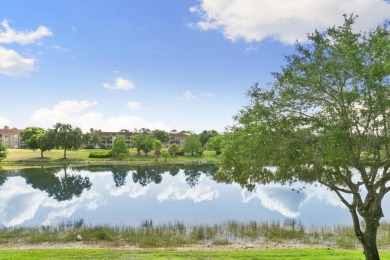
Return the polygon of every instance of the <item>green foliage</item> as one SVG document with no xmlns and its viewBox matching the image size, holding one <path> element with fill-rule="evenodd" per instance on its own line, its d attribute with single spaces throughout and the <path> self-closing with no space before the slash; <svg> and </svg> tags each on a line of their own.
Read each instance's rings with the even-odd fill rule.
<svg viewBox="0 0 390 260">
<path fill-rule="evenodd" d="M 41 156 L 43 159 L 43 154 L 45 151 L 49 151 L 53 149 L 55 146 L 55 134 L 53 130 L 52 129 L 48 129 L 44 134 L 39 136 L 38 138 L 38 142 L 39 148 L 41 151 Z"/>
<path fill-rule="evenodd" d="M 222 150 L 224 147 L 224 135 L 215 135 L 208 140 L 207 144 L 207 148 L 215 151 L 217 156 L 218 155 L 221 154 Z"/>
<path fill-rule="evenodd" d="M 168 151 L 169 150 L 162 150 L 161 153 L 161 155 L 164 159 L 165 162 L 170 155 Z"/>
<path fill-rule="evenodd" d="M 160 143 L 165 143 L 169 141 L 169 135 L 166 131 L 155 129 L 152 133 L 153 137 L 158 140 L 162 142 Z"/>
<path fill-rule="evenodd" d="M 0 162 L 6 158 L 7 156 L 7 146 L 6 148 L 2 142 L 1 140 L 0 143 Z"/>
<path fill-rule="evenodd" d="M 93 151 L 95 152 L 90 152 L 89 157 L 90 158 L 110 158 L 111 156 L 111 152 L 103 151 Z"/>
<path fill-rule="evenodd" d="M 152 136 L 149 134 L 135 134 L 137 135 L 133 135 L 131 139 L 132 145 L 133 147 L 137 149 L 138 156 L 139 155 L 142 150 L 145 154 L 145 156 L 147 156 L 149 152 L 153 150 L 154 148 L 154 142 L 156 139 Z"/>
<path fill-rule="evenodd" d="M 28 147 L 34 151 L 40 148 L 39 140 L 40 136 L 44 135 L 45 131 L 43 128 L 38 127 L 34 126 L 32 126 L 25 128 L 20 134 L 21 138 L 26 144 Z"/>
<path fill-rule="evenodd" d="M 66 157 L 66 153 L 67 149 L 70 149 L 77 150 L 81 147 L 83 139 L 82 140 L 83 134 L 81 129 L 77 127 L 73 127 L 72 125 L 68 124 L 57 123 L 52 129 L 49 129 L 53 135 L 55 144 L 56 147 L 60 147 L 64 149 L 64 160 Z"/>
<path fill-rule="evenodd" d="M 387 24 L 365 33 L 354 33 L 355 16 L 346 16 L 343 26 L 328 28 L 325 33 L 315 32 L 308 36 L 309 44 L 296 44 L 296 53 L 286 57 L 286 64 L 280 73 L 274 73 L 275 81 L 270 87 L 262 88 L 257 85 L 253 86 L 248 93 L 250 105 L 243 108 L 235 118 L 237 124 L 232 127 L 225 144 L 221 165 L 223 170 L 216 177 L 219 181 L 236 182 L 252 190 L 259 183 L 279 182 L 290 183 L 299 180 L 309 182 L 316 181 L 334 191 L 349 210 L 354 221 L 355 233 L 363 246 L 367 258 L 371 254 L 376 258 L 378 253 L 375 242 L 379 220 L 383 215 L 381 201 L 390 188 L 385 185 L 390 179 L 389 163 L 390 159 L 390 102 L 390 87 L 389 83 L 390 67 L 390 32 Z M 366 224 L 364 229 L 359 222 L 359 214 Z M 268 165 L 275 166 L 275 171 L 269 171 Z M 351 194 L 352 199 L 345 194 Z"/>
<path fill-rule="evenodd" d="M 191 134 L 191 135 L 187 137 L 184 146 L 183 151 L 187 153 L 191 153 L 192 157 L 194 154 L 194 153 L 198 152 L 202 149 L 202 145 L 199 139 L 198 135 L 194 134 Z"/>
<path fill-rule="evenodd" d="M 46 131 L 42 128 L 33 126 L 32 126 L 25 128 L 20 134 L 22 139 L 27 145 L 28 147 L 34 151 L 37 149 L 41 149 L 41 157 L 43 157 L 43 153 L 52 149 L 55 147 L 56 139 L 55 140 L 56 137 L 54 132 L 51 128 L 47 131 Z"/>
<path fill-rule="evenodd" d="M 201 143 L 202 147 L 204 147 L 209 140 L 211 138 L 218 135 L 218 132 L 214 130 L 203 130 L 199 135 L 199 139 Z"/>
<path fill-rule="evenodd" d="M 125 141 L 125 136 L 120 134 L 116 136 L 112 146 L 111 153 L 112 156 L 117 157 L 121 154 L 125 154 L 127 155 L 129 151 L 129 149 Z"/>
<path fill-rule="evenodd" d="M 133 147 L 137 149 L 138 156 L 139 154 L 140 156 L 141 149 L 142 151 L 142 146 L 143 140 L 145 136 L 146 135 L 140 134 L 136 134 L 131 137 L 132 148 Z"/>
<path fill-rule="evenodd" d="M 205 149 L 201 148 L 195 152 L 197 155 L 202 156 L 204 152 L 204 150 Z"/>
<path fill-rule="evenodd" d="M 100 135 L 95 132 L 90 132 L 92 133 L 87 133 L 83 135 L 83 143 L 87 145 L 88 147 L 95 148 L 101 144 L 102 140 L 100 136 Z"/>
<path fill-rule="evenodd" d="M 172 143 L 168 149 L 169 153 L 172 154 L 173 158 L 180 150 L 180 148 L 177 144 L 173 143 L 173 145 Z"/>
<path fill-rule="evenodd" d="M 154 137 L 148 135 L 144 135 L 143 140 L 142 138 L 141 149 L 145 154 L 145 156 L 147 156 L 149 152 L 153 150 L 154 146 L 154 141 L 155 141 Z"/>
<path fill-rule="evenodd" d="M 154 139 L 153 144 L 153 149 L 155 152 L 156 156 L 159 156 L 160 154 L 160 153 L 162 146 L 162 142 L 160 140 L 156 139 Z"/>
</svg>

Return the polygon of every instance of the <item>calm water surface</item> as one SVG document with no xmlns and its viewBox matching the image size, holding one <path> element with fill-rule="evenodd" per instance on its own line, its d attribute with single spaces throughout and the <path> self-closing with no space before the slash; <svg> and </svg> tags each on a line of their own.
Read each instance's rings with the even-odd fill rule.
<svg viewBox="0 0 390 260">
<path fill-rule="evenodd" d="M 139 225 L 142 220 L 151 220 L 155 223 L 164 223 L 179 221 L 188 224 L 206 224 L 219 223 L 230 220 L 247 221 L 251 220 L 262 221 L 283 221 L 287 218 L 295 218 L 307 226 L 351 224 L 351 220 L 347 210 L 333 193 L 322 187 L 298 184 L 291 186 L 277 184 L 257 185 L 255 192 L 250 192 L 236 184 L 217 183 L 212 178 L 217 166 L 211 165 L 197 165 L 193 166 L 139 167 L 122 166 L 49 168 L 35 168 L 19 170 L 0 170 L 0 226 L 19 226 L 54 225 L 69 220 L 84 219 L 85 223 L 95 225 L 99 224 L 118 225 Z M 383 201 L 385 220 L 390 220 L 390 199 L 388 194 Z"/>
</svg>

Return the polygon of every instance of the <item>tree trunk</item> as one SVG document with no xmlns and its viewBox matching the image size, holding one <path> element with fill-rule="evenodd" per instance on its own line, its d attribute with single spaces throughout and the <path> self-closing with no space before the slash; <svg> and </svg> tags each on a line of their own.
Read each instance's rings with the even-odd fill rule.
<svg viewBox="0 0 390 260">
<path fill-rule="evenodd" d="M 40 154 L 41 152 L 41 158 L 43 158 L 43 151 L 41 150 Z"/>
<path fill-rule="evenodd" d="M 68 149 L 64 148 L 64 159 L 66 159 L 66 150 Z"/>
<path fill-rule="evenodd" d="M 376 229 L 374 233 L 368 232 L 370 230 L 366 230 L 362 244 L 364 249 L 364 253 L 366 260 L 378 260 L 380 259 L 379 254 L 379 252 L 377 248 L 376 239 Z"/>
<path fill-rule="evenodd" d="M 378 250 L 376 242 L 378 228 L 380 224 L 380 220 L 383 216 L 382 208 L 381 207 L 381 202 L 383 197 L 377 194 L 373 195 L 369 193 L 366 198 L 364 203 L 358 203 L 359 198 L 356 196 L 354 196 L 354 201 L 350 207 L 350 212 L 352 216 L 355 234 L 358 239 L 362 245 L 364 250 L 365 260 L 378 260 L 380 259 Z M 364 232 L 361 226 L 357 211 L 361 215 L 359 216 L 363 217 L 365 223 Z"/>
<path fill-rule="evenodd" d="M 364 249 L 364 253 L 366 260 L 378 260 L 380 259 L 376 241 L 377 237 L 377 232 L 379 225 L 379 219 L 374 218 L 366 219 L 365 218 L 366 226 L 366 227 L 363 235 L 361 241 L 362 244 Z"/>
<path fill-rule="evenodd" d="M 365 207 L 365 210 L 360 209 L 359 211 L 363 217 L 365 223 L 364 232 L 362 231 L 356 209 L 350 211 L 352 215 L 354 226 L 355 235 L 363 246 L 365 258 L 367 260 L 378 260 L 380 259 L 376 241 L 378 228 L 380 224 L 380 219 L 383 215 L 383 213 L 380 204 L 372 203 L 368 203 L 371 207 L 369 208 Z M 377 198 L 379 202 L 382 199 Z"/>
</svg>

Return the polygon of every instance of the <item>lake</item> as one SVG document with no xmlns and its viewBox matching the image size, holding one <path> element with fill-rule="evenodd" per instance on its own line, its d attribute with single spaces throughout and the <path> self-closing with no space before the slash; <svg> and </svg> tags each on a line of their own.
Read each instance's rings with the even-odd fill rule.
<svg viewBox="0 0 390 260">
<path fill-rule="evenodd" d="M 316 226 L 350 225 L 352 221 L 348 211 L 335 194 L 320 186 L 296 183 L 292 186 L 276 184 L 257 185 L 255 191 L 250 192 L 236 184 L 217 183 L 212 177 L 217 169 L 216 165 L 192 165 L 190 166 L 150 166 L 146 167 L 124 166 L 65 167 L 33 168 L 14 170 L 0 170 L 0 224 L 7 227 L 20 226 L 53 225 L 70 220 L 84 219 L 84 223 L 95 225 L 140 225 L 141 221 L 151 220 L 155 223 L 165 223 L 179 221 L 188 224 L 208 224 L 219 223 L 230 220 L 245 221 L 283 221 L 288 218 L 295 218 L 307 227 Z M 390 220 L 390 199 L 387 194 L 383 201 L 384 220 Z"/>
</svg>

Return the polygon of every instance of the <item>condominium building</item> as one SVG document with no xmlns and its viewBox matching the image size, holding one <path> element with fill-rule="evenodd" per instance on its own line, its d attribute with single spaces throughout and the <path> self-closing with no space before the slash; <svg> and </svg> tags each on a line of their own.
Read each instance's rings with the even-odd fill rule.
<svg viewBox="0 0 390 260">
<path fill-rule="evenodd" d="M 8 148 L 27 148 L 27 145 L 21 140 L 20 133 L 23 131 L 20 129 L 12 128 L 4 128 L 0 130 L 0 141 Z M 101 148 L 111 149 L 116 136 L 120 134 L 125 136 L 125 142 L 129 148 L 133 148 L 132 146 L 131 137 L 135 134 L 132 132 L 109 132 L 95 131 L 101 138 L 102 143 L 98 146 Z M 168 147 L 175 142 L 181 148 L 183 148 L 188 134 L 182 133 L 169 133 L 169 139 L 167 142 L 163 143 L 163 147 Z"/>
<path fill-rule="evenodd" d="M 111 149 L 116 136 L 120 134 L 125 136 L 125 141 L 127 145 L 129 148 L 133 148 L 131 139 L 134 134 L 133 132 L 106 132 L 96 131 L 97 134 L 101 137 L 101 141 L 100 148 L 104 148 Z M 169 139 L 167 142 L 163 143 L 163 147 L 168 148 L 171 144 L 175 143 L 181 148 L 183 148 L 187 137 L 187 134 L 181 133 L 169 133 Z"/>
<path fill-rule="evenodd" d="M 20 134 L 22 130 L 14 128 L 11 129 L 7 128 L 2 128 L 4 129 L 0 129 L 0 140 L 4 145 L 5 147 L 10 148 L 25 148 L 26 146 L 24 142 L 22 142 L 20 135 Z"/>
<path fill-rule="evenodd" d="M 132 148 L 131 141 L 131 135 L 133 135 L 133 133 L 129 132 L 104 132 L 98 131 L 96 132 L 101 138 L 101 144 L 98 146 L 101 148 L 111 149 L 116 136 L 120 134 L 125 136 L 125 141 L 128 147 L 131 148 Z"/>
</svg>

